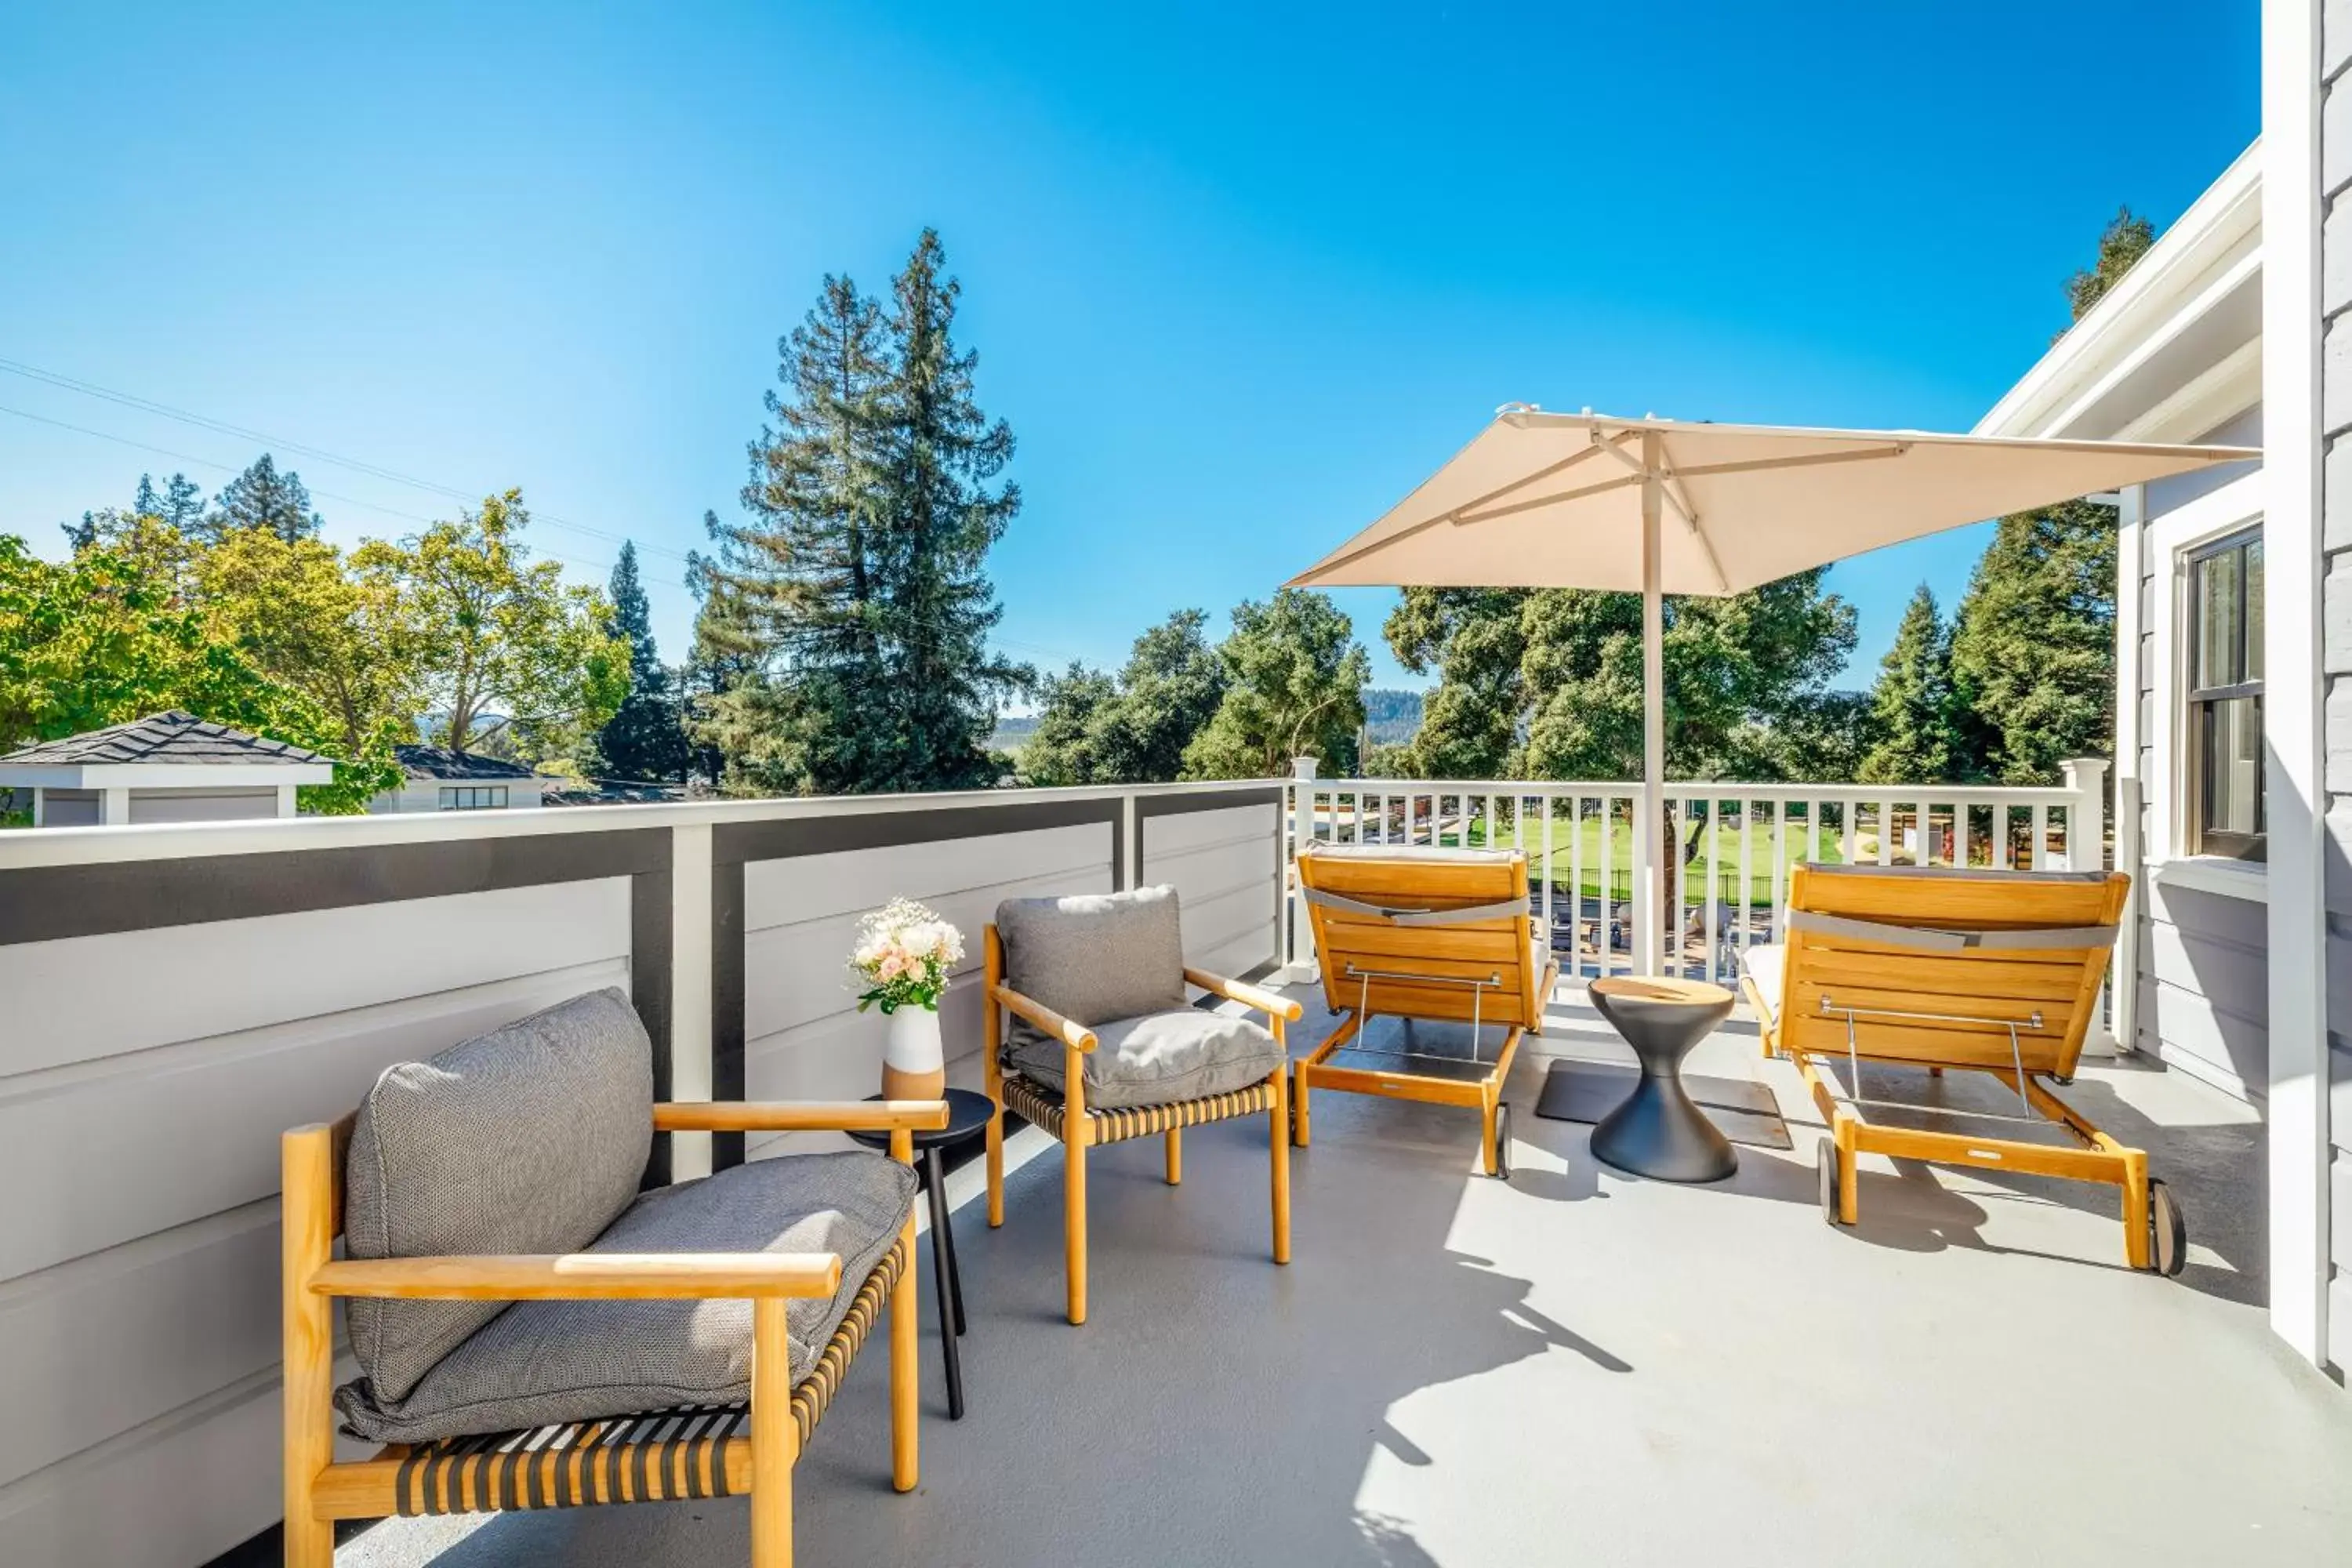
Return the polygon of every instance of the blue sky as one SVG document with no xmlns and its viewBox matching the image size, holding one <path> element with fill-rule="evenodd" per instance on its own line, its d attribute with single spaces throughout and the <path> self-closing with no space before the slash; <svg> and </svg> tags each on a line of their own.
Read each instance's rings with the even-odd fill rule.
<svg viewBox="0 0 2352 1568">
<path fill-rule="evenodd" d="M 1261 596 L 1405 492 L 1508 400 L 1690 418 L 1967 428 L 2063 324 L 2062 287 L 2119 202 L 2168 224 L 2257 130 L 2256 5 L 2057 5 L 2001 1 L 1971 5 L 1381 6 L 1172 8 L 766 5 L 624 8 L 18 6 L 0 15 L 0 356 L 469 492 L 519 484 L 544 520 L 537 542 L 600 581 L 623 534 L 640 541 L 665 653 L 683 652 L 692 607 L 677 579 L 707 507 L 732 513 L 775 353 L 830 269 L 880 289 L 926 223 L 939 226 L 966 291 L 961 334 L 980 353 L 982 402 L 1014 426 L 1026 508 L 993 560 L 1012 651 L 1042 664 L 1119 661 L 1136 632 L 1175 609 Z M 0 526 L 57 554 L 56 521 L 129 498 L 141 471 L 184 468 L 210 492 L 255 444 L 0 371 Z M 1863 685 L 1918 581 L 1954 599 L 1984 541 L 1979 527 L 1840 564 L 1832 582 L 1859 607 Z M 448 513 L 446 497 L 282 450 L 344 542 Z M 1378 637 L 1390 594 L 1343 593 L 1381 680 L 1405 680 Z"/>
</svg>

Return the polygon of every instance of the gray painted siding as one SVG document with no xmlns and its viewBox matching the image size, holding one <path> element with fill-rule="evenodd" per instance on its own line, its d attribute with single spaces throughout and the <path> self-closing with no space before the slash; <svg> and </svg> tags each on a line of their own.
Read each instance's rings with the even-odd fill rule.
<svg viewBox="0 0 2352 1568">
<path fill-rule="evenodd" d="M 278 1517 L 278 1137 L 285 1128 L 350 1110 L 386 1063 L 425 1056 L 501 1022 L 595 986 L 629 984 L 629 886 L 615 879 L 0 947 L 0 993 L 12 1000 L 0 1037 L 0 1190 L 20 1196 L 0 1233 L 0 1406 L 15 1414 L 0 1438 L 0 1562 L 25 1568 L 187 1568 L 238 1543 Z"/>
<path fill-rule="evenodd" d="M 2352 0 L 2325 0 L 2322 58 L 2322 395 L 2323 677 L 2327 683 L 2324 719 L 2329 855 L 2326 876 L 2327 1012 L 2331 1065 L 2330 1127 L 2336 1151 L 2331 1171 L 2331 1262 L 2327 1341 L 2340 1367 L 2352 1354 Z"/>
<path fill-rule="evenodd" d="M 2140 890 L 2137 1048 L 2244 1098 L 2260 1100 L 2267 1081 L 2267 988 L 2265 907 L 2258 903 L 2151 880 Z M 2159 595 L 2158 562 L 2150 531 L 2143 528 L 2138 568 L 2141 607 L 2137 672 L 2139 697 L 2139 776 L 2143 780 L 2141 837 L 2151 858 L 2170 855 L 2174 847 L 2155 843 L 2147 799 L 2172 784 L 2157 777 L 2153 739 L 2159 726 L 2174 722 L 2168 672 L 2158 668 L 2158 620 L 2178 612 Z M 2146 519 L 2150 521 L 2210 492 L 2215 484 L 2173 480 L 2146 487 Z M 2256 405 L 2197 438 L 2217 444 L 2260 445 L 2263 432 L 2262 409 Z M 2247 469 L 2234 466 L 2224 472 L 2227 479 L 2240 478 Z"/>
</svg>

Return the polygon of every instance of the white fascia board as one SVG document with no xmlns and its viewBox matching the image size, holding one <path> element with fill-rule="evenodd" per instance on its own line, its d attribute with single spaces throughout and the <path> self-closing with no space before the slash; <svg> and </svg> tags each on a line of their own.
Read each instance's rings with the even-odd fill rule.
<svg viewBox="0 0 2352 1568">
<path fill-rule="evenodd" d="M 1972 433 L 1988 436 L 2042 436 L 2060 426 L 2059 411 L 2081 405 L 2087 389 L 2105 381 L 2126 360 L 2145 358 L 2145 352 L 2196 317 L 2192 305 L 2222 298 L 2208 286 L 2213 268 L 2251 239 L 2250 259 L 2259 266 L 2261 226 L 2261 144 L 2258 139 L 2217 179 L 2084 319 L 2074 325 L 1980 420 Z"/>
<path fill-rule="evenodd" d="M 107 763 L 0 765 L 0 787 L 38 787 L 49 789 L 251 788 L 325 784 L 333 782 L 333 765 L 325 763 Z"/>
</svg>

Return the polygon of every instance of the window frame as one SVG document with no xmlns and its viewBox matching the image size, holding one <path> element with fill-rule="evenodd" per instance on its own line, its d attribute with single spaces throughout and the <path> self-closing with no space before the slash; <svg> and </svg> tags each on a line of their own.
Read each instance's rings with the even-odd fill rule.
<svg viewBox="0 0 2352 1568">
<path fill-rule="evenodd" d="M 443 784 L 438 787 L 437 809 L 441 811 L 462 811 L 509 808 L 510 796 L 508 785 L 470 784 L 459 785 Z"/>
<path fill-rule="evenodd" d="M 2186 784 L 2183 843 L 2189 854 L 2266 863 L 2266 826 L 2259 758 L 2254 800 L 2261 828 L 2252 834 L 2204 826 L 2208 772 L 2209 731 L 2214 711 L 2222 703 L 2248 699 L 2254 702 L 2258 736 L 2265 722 L 2266 679 L 2244 679 L 2211 688 L 2196 685 L 2204 649 L 2205 618 L 2199 596 L 2200 566 L 2234 552 L 2242 557 L 2236 576 L 2235 629 L 2242 647 L 2238 663 L 2242 671 L 2252 651 L 2250 577 L 2242 558 L 2247 546 L 2262 543 L 2264 531 L 2260 521 L 2202 542 L 2180 552 L 2179 567 L 2183 586 L 2181 690 L 2183 774 Z"/>
</svg>

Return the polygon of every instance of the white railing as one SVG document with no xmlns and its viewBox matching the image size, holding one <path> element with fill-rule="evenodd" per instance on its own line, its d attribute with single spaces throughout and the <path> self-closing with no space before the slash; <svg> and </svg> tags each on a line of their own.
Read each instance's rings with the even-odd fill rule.
<svg viewBox="0 0 2352 1568">
<path fill-rule="evenodd" d="M 2095 869 L 2104 865 L 2104 760 L 2068 762 L 2060 787 L 1675 783 L 1665 786 L 1666 811 L 1682 851 L 1670 873 L 1677 918 L 1662 946 L 1672 973 L 1735 983 L 1740 950 L 1780 939 L 1791 868 L 1805 861 L 2015 869 Z M 1291 843 L 1432 845 L 1520 848 L 1530 857 L 1531 906 L 1567 978 L 1629 972 L 1648 900 L 1636 884 L 1632 828 L 1640 787 L 1633 783 L 1318 779 L 1306 763 L 1290 790 Z M 1312 936 L 1294 883 L 1287 959 L 1294 975 L 1313 972 Z"/>
</svg>

